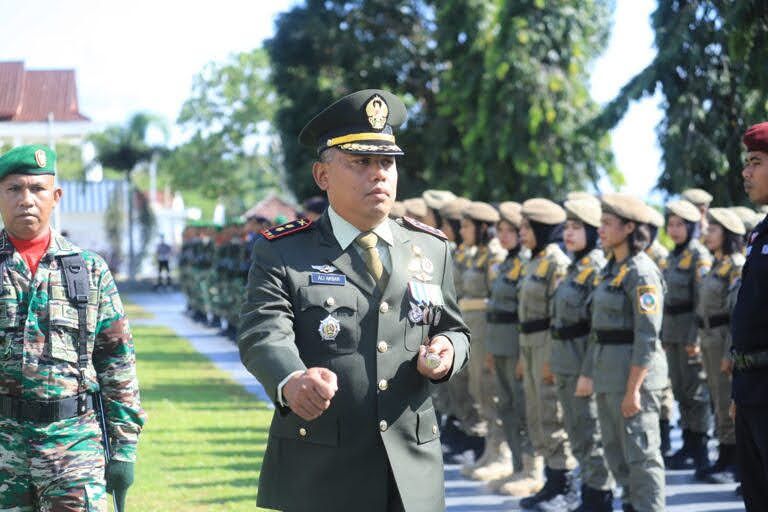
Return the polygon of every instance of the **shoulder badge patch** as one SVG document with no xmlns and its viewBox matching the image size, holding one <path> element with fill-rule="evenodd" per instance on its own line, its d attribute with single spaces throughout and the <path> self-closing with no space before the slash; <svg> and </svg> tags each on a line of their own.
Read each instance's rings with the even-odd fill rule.
<svg viewBox="0 0 768 512">
<path fill-rule="evenodd" d="M 300 218 L 297 220 L 284 224 L 260 231 L 264 238 L 271 241 L 286 236 L 305 230 L 310 227 L 313 223 L 310 219 Z"/>
<path fill-rule="evenodd" d="M 440 229 L 434 228 L 414 219 L 407 216 L 403 216 L 402 220 L 404 224 L 416 230 L 428 233 L 441 239 L 446 240 L 449 239 Z"/>
<path fill-rule="evenodd" d="M 636 290 L 637 296 L 637 301 L 639 312 L 642 314 L 654 314 L 659 312 L 659 304 L 658 293 L 655 285 L 646 285 L 644 286 L 638 286 Z"/>
</svg>

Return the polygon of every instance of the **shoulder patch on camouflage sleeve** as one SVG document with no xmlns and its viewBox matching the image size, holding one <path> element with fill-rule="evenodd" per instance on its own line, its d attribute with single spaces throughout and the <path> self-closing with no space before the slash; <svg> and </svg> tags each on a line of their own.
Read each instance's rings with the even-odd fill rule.
<svg viewBox="0 0 768 512">
<path fill-rule="evenodd" d="M 300 218 L 294 221 L 260 231 L 264 238 L 271 241 L 280 238 L 308 229 L 314 223 L 310 220 L 305 218 Z"/>
<path fill-rule="evenodd" d="M 444 240 L 448 240 L 448 237 L 440 229 L 434 228 L 414 219 L 407 216 L 403 216 L 402 219 L 404 225 L 413 229 L 424 232 L 428 233 L 436 237 Z"/>
<path fill-rule="evenodd" d="M 640 314 L 654 314 L 659 312 L 659 305 L 658 292 L 656 286 L 652 285 L 645 285 L 636 287 L 638 309 Z"/>
</svg>

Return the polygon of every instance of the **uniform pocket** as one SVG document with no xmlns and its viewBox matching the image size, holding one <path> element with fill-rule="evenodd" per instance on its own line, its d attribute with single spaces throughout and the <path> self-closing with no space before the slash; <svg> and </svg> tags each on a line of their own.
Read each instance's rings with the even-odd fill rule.
<svg viewBox="0 0 768 512">
<path fill-rule="evenodd" d="M 337 447 L 339 443 L 339 435 L 338 418 L 331 414 L 325 413 L 316 419 L 311 421 L 304 420 L 292 412 L 285 416 L 275 415 L 270 430 L 270 434 L 278 438 L 294 440 L 313 444 L 317 444 L 326 446 Z"/>
<path fill-rule="evenodd" d="M 73 321 L 69 318 L 62 317 L 52 318 L 50 320 L 49 338 L 50 340 L 50 349 L 51 357 L 70 362 L 77 362 L 78 358 L 78 341 L 79 331 L 77 318 Z"/>
<path fill-rule="evenodd" d="M 360 338 L 360 320 L 358 314 L 357 294 L 354 290 L 336 286 L 310 286 L 298 289 L 299 301 L 299 312 L 296 316 L 295 321 L 297 333 L 297 340 L 301 346 L 315 353 L 318 342 L 321 347 L 328 351 L 336 353 L 351 353 L 357 350 Z M 307 342 L 315 345 L 307 347 Z"/>
<path fill-rule="evenodd" d="M 417 413 L 417 440 L 418 444 L 424 444 L 438 439 L 440 435 L 435 412 L 433 406 L 428 409 Z"/>
</svg>

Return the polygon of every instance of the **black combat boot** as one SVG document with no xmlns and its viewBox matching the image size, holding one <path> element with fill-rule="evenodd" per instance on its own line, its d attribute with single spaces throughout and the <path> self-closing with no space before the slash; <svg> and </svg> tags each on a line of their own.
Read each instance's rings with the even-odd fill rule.
<svg viewBox="0 0 768 512">
<path fill-rule="evenodd" d="M 717 462 L 711 468 L 709 472 L 704 478 L 704 482 L 715 484 L 729 484 L 737 482 L 737 470 L 735 450 L 735 445 L 729 444 L 721 444 L 719 447 L 719 456 Z"/>
<path fill-rule="evenodd" d="M 678 470 L 691 469 L 694 467 L 692 459 L 693 455 L 692 437 L 691 436 L 692 432 L 687 429 L 682 430 L 683 446 L 677 451 L 669 457 L 665 458 L 665 464 L 668 469 Z"/>
<path fill-rule="evenodd" d="M 581 490 L 581 505 L 574 512 L 613 512 L 613 495 L 611 490 L 601 490 L 592 488 L 586 485 L 582 485 Z"/>
<path fill-rule="evenodd" d="M 540 503 L 548 501 L 560 494 L 564 493 L 566 489 L 566 480 L 567 470 L 555 470 L 545 466 L 544 471 L 546 480 L 544 485 L 541 490 L 532 496 L 524 498 L 520 501 L 520 507 L 525 510 L 537 510 Z"/>
<path fill-rule="evenodd" d="M 708 438 L 707 433 L 691 432 L 691 455 L 693 459 L 693 465 L 696 471 L 695 475 L 703 474 L 709 469 L 711 465 L 708 454 Z"/>
<path fill-rule="evenodd" d="M 660 419 L 659 423 L 660 429 L 660 435 L 661 439 L 660 448 L 662 455 L 665 459 L 671 455 L 671 438 L 670 440 L 671 426 L 669 420 Z"/>
</svg>

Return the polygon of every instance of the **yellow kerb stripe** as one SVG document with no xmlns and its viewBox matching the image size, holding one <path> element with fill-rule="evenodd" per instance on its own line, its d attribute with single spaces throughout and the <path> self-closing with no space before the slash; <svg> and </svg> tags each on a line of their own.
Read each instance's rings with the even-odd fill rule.
<svg viewBox="0 0 768 512">
<path fill-rule="evenodd" d="M 395 143 L 395 139 L 394 135 L 381 133 L 369 132 L 371 133 L 356 133 L 329 139 L 327 140 L 326 145 L 328 147 L 334 146 L 346 143 L 373 140 L 378 140 Z"/>
</svg>

